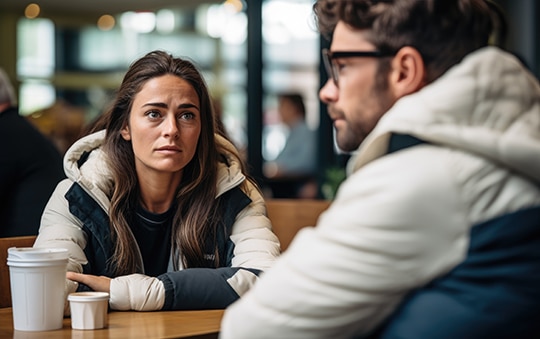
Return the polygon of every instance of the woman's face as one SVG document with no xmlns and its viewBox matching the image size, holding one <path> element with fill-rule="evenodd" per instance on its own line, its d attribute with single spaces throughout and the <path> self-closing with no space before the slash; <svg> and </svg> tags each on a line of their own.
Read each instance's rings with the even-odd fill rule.
<svg viewBox="0 0 540 339">
<path fill-rule="evenodd" d="M 126 140 L 131 141 L 135 158 L 135 166 L 139 177 L 147 175 L 162 174 L 167 174 L 181 175 L 181 170 L 194 158 L 201 130 L 201 115 L 199 98 L 193 87 L 186 81 L 174 75 L 164 75 L 149 80 L 145 83 L 140 91 L 135 96 L 129 116 L 129 123 L 121 131 L 122 137 Z"/>
</svg>

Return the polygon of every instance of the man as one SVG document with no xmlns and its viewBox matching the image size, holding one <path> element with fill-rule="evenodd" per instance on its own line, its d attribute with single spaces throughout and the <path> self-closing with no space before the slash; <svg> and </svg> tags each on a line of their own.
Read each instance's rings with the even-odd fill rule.
<svg viewBox="0 0 540 339">
<path fill-rule="evenodd" d="M 372 337 L 383 338 L 539 338 L 540 329 L 540 85 L 515 57 L 487 44 L 492 27 L 488 5 L 484 0 L 405 0 L 383 1 L 320 0 L 313 6 L 321 32 L 334 31 L 330 50 L 324 54 L 330 79 L 320 91 L 320 98 L 326 103 L 337 133 L 337 143 L 341 149 L 357 152 L 348 165 L 349 176 L 341 186 L 333 204 L 320 217 L 316 227 L 302 230 L 285 253 L 246 296 L 225 312 L 221 334 L 223 338 L 326 338 Z"/>
<path fill-rule="evenodd" d="M 38 231 L 42 212 L 57 183 L 64 177 L 61 155 L 52 142 L 43 135 L 28 121 L 18 113 L 17 104 L 13 88 L 5 72 L 0 68 L 0 237 L 36 235 Z"/>
<path fill-rule="evenodd" d="M 317 193 L 317 189 L 315 181 L 316 169 L 316 133 L 308 127 L 305 118 L 306 112 L 303 98 L 301 94 L 295 93 L 282 93 L 278 95 L 278 112 L 282 122 L 288 127 L 289 133 L 284 148 L 278 155 L 274 161 L 267 162 L 264 168 L 265 176 L 270 179 L 269 183 L 272 189 L 274 198 L 314 198 Z"/>
</svg>

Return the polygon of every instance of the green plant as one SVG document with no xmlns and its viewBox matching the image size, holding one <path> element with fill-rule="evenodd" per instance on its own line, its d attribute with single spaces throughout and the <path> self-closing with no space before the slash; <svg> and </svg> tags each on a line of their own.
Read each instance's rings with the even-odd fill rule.
<svg viewBox="0 0 540 339">
<path fill-rule="evenodd" d="M 341 183 L 345 180 L 346 176 L 346 172 L 345 168 L 337 167 L 328 167 L 325 172 L 325 179 L 321 187 L 321 192 L 325 199 L 329 200 L 333 200 Z"/>
</svg>

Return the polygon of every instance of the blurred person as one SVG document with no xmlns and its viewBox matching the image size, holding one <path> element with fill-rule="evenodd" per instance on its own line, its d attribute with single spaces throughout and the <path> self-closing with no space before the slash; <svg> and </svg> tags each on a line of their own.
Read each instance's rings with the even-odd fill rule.
<svg viewBox="0 0 540 339">
<path fill-rule="evenodd" d="M 15 93 L 12 85 L 4 70 L 0 68 L 0 237 L 24 236 L 37 234 L 42 213 L 47 202 L 57 183 L 65 177 L 62 166 L 62 159 L 58 149 L 24 117 L 19 114 Z"/>
<path fill-rule="evenodd" d="M 69 249 L 67 292 L 90 290 L 110 292 L 110 309 L 147 311 L 154 310 L 224 308 L 244 294 L 257 280 L 260 273 L 271 266 L 280 251 L 279 241 L 271 230 L 263 199 L 256 184 L 246 175 L 245 166 L 233 145 L 216 131 L 216 122 L 210 96 L 202 75 L 191 62 L 155 50 L 137 60 L 129 67 L 111 107 L 94 126 L 97 131 L 77 141 L 66 153 L 64 162 L 68 178 L 58 185 L 45 210 L 35 247 L 61 247 Z"/>
<path fill-rule="evenodd" d="M 222 322 L 221 338 L 345 338 L 358 337 L 381 338 L 540 338 L 540 112 L 540 84 L 515 56 L 487 43 L 492 32 L 491 13 L 485 0 L 354 0 L 319 0 L 313 6 L 320 32 L 332 36 L 330 49 L 322 51 L 329 78 L 319 93 L 334 124 L 338 147 L 355 153 L 348 164 L 348 177 L 342 184 L 333 203 L 319 218 L 316 227 L 301 230 L 283 255 L 248 294 L 227 309 Z"/>
<path fill-rule="evenodd" d="M 282 93 L 278 95 L 278 113 L 283 124 L 286 125 L 289 131 L 284 147 L 274 160 L 265 163 L 263 168 L 265 176 L 270 179 L 269 183 L 272 189 L 274 198 L 313 198 L 317 193 L 316 180 L 316 150 L 317 144 L 315 131 L 311 130 L 306 122 L 306 111 L 303 96 L 297 93 Z"/>
</svg>

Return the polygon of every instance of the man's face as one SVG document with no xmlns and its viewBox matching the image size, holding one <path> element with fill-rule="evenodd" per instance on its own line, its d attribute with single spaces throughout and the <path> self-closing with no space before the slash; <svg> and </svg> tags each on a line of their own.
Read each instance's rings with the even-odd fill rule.
<svg viewBox="0 0 540 339">
<path fill-rule="evenodd" d="M 387 74 L 379 75 L 385 78 L 377 80 L 377 70 L 380 59 L 373 57 L 351 57 L 347 58 L 334 59 L 339 80 L 337 86 L 330 78 L 320 91 L 319 95 L 321 100 L 328 105 L 328 112 L 336 131 L 336 141 L 341 150 L 349 152 L 356 150 L 364 139 L 374 128 L 384 113 L 393 105 L 396 100 L 391 94 L 387 85 L 388 81 Z M 361 31 L 353 30 L 342 22 L 339 22 L 336 27 L 330 49 L 331 52 L 346 51 L 374 51 L 375 47 L 367 41 Z"/>
</svg>

